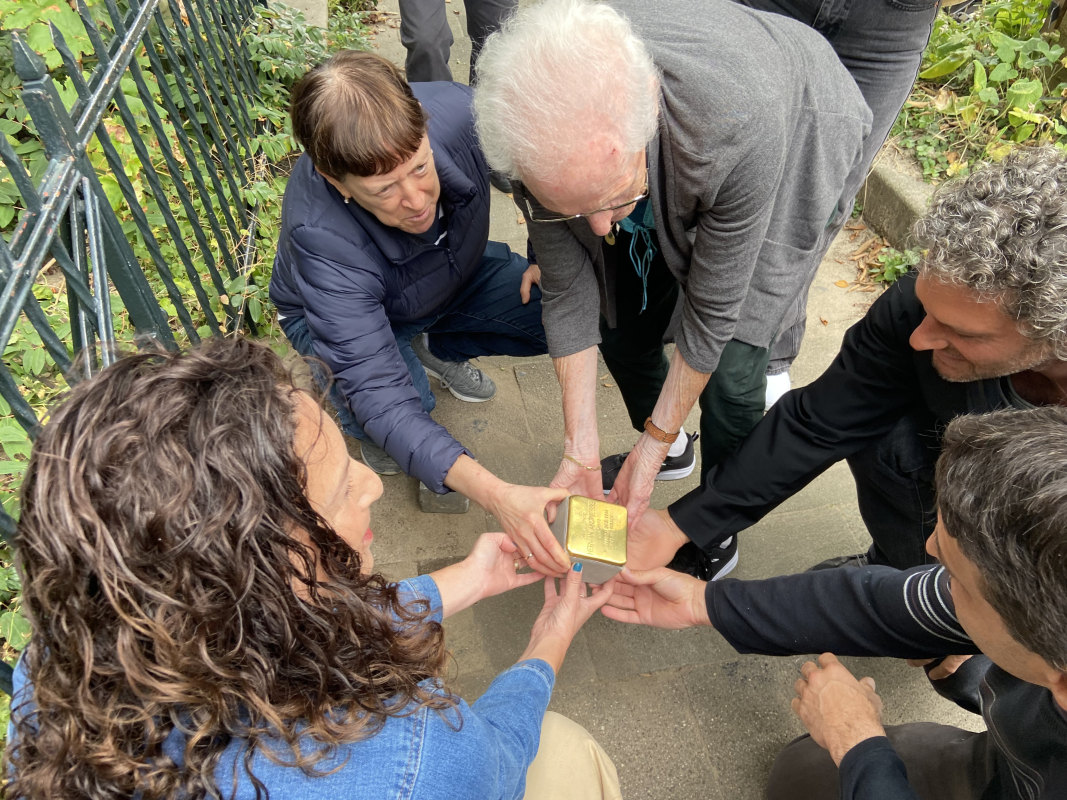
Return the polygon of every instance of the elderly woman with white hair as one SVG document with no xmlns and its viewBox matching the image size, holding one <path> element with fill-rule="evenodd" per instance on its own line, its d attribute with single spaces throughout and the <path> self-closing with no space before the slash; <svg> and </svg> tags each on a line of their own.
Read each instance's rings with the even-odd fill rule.
<svg viewBox="0 0 1067 800">
<path fill-rule="evenodd" d="M 682 477 L 694 468 L 693 434 L 685 435 L 681 424 L 699 398 L 703 474 L 729 453 L 761 417 L 769 348 L 809 282 L 862 179 L 862 150 L 871 115 L 856 86 L 823 38 L 803 24 L 720 0 L 666 0 L 652 4 L 633 0 L 548 0 L 520 11 L 482 50 L 474 104 L 479 136 L 491 167 L 512 176 L 542 272 L 543 320 L 563 392 L 566 446 L 553 485 L 625 503 L 633 520 L 646 509 L 655 478 Z M 598 343 L 640 438 L 630 454 L 601 459 L 594 399 Z M 729 548 L 688 567 L 706 578 L 725 573 L 737 560 Z M 662 342 L 672 334 L 678 346 L 668 364 Z"/>
</svg>

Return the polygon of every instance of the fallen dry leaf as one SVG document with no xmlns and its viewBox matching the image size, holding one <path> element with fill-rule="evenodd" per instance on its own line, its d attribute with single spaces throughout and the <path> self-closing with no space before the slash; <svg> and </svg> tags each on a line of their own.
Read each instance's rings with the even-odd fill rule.
<svg viewBox="0 0 1067 800">
<path fill-rule="evenodd" d="M 834 285 L 840 288 L 845 288 L 849 286 L 848 281 L 842 280 L 837 280 Z"/>
</svg>

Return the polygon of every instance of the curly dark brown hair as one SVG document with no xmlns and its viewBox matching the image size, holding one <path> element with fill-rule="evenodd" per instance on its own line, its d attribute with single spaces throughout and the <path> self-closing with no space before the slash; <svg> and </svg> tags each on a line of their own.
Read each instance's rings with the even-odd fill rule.
<svg viewBox="0 0 1067 800">
<path fill-rule="evenodd" d="M 34 694 L 13 704 L 16 735 L 8 750 L 5 796 L 24 798 L 156 798 L 226 796 L 214 775 L 222 753 L 234 740 L 245 741 L 241 763 L 261 797 L 269 793 L 249 768 L 256 752 L 309 773 L 340 744 L 369 738 L 388 718 L 425 706 L 444 711 L 457 702 L 450 694 L 433 691 L 447 660 L 441 625 L 426 620 L 427 606 L 406 607 L 382 575 L 360 575 L 360 558 L 312 508 L 305 494 L 305 466 L 294 452 L 294 391 L 292 381 L 270 349 L 241 339 L 214 339 L 185 354 L 154 352 L 127 356 L 72 391 L 39 433 L 24 482 L 16 548 L 32 639 L 23 657 Z M 163 744 L 173 733 L 184 747 L 180 765 L 167 756 Z M 261 744 L 267 736 L 290 745 L 290 754 Z"/>
</svg>

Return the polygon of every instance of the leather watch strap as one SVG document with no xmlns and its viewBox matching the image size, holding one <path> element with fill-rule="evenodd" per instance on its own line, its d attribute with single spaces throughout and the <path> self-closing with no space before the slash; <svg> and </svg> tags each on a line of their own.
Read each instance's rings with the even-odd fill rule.
<svg viewBox="0 0 1067 800">
<path fill-rule="evenodd" d="M 677 431 L 673 433 L 668 433 L 660 428 L 648 417 L 645 421 L 644 426 L 644 430 L 655 439 L 661 442 L 669 444 L 674 443 L 677 439 L 679 434 Z"/>
</svg>

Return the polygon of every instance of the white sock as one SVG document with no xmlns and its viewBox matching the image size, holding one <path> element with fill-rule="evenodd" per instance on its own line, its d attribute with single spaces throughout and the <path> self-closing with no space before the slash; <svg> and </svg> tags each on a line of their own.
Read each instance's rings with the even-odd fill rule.
<svg viewBox="0 0 1067 800">
<path fill-rule="evenodd" d="M 781 397 L 791 389 L 791 384 L 789 372 L 785 372 L 767 376 L 767 382 L 765 396 L 765 411 L 769 410 Z"/>
<path fill-rule="evenodd" d="M 677 439 L 672 443 L 668 452 L 668 457 L 674 457 L 681 456 L 684 452 L 687 446 L 688 440 L 683 427 L 680 426 Z"/>
</svg>

